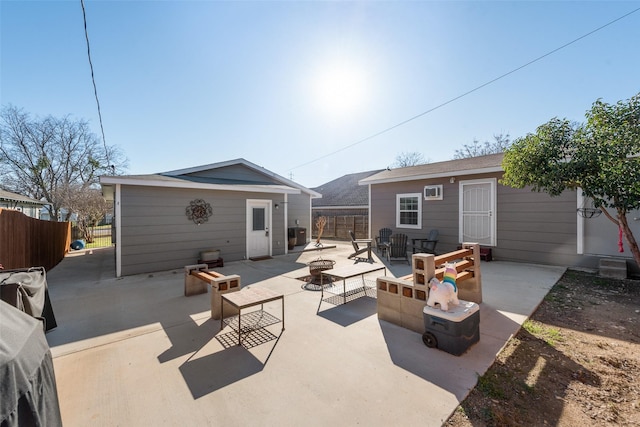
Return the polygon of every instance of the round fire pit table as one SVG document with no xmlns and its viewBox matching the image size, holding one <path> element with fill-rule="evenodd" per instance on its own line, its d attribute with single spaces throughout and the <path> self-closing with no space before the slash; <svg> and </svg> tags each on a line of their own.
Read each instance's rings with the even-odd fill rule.
<svg viewBox="0 0 640 427">
<path fill-rule="evenodd" d="M 305 289 L 309 289 L 309 287 L 314 290 L 320 290 L 322 281 L 321 278 L 321 272 L 332 269 L 337 261 L 332 260 L 318 259 L 307 263 L 309 268 L 310 276 L 308 283 L 305 285 Z"/>
</svg>

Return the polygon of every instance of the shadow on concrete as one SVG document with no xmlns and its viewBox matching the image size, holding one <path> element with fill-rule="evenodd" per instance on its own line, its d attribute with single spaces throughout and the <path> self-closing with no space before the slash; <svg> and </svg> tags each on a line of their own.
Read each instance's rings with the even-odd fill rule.
<svg viewBox="0 0 640 427">
<path fill-rule="evenodd" d="M 455 356 L 439 349 L 427 347 L 423 342 L 421 334 L 383 320 L 379 320 L 380 327 L 392 362 L 397 366 L 435 385 L 452 393 L 460 400 L 464 399 L 469 390 L 475 386 L 475 380 L 470 384 L 468 378 L 459 377 L 460 373 L 471 368 L 479 375 L 483 374 L 489 367 L 513 330 L 519 328 L 518 324 L 494 309 L 483 305 L 480 314 L 480 338 L 479 342 L 469 347 L 466 352 L 459 356 Z"/>
<path fill-rule="evenodd" d="M 333 322 L 341 326 L 346 327 L 358 322 L 377 313 L 377 300 L 368 296 L 363 296 L 352 300 L 345 304 L 341 304 L 342 296 L 333 296 L 329 298 L 337 298 L 336 303 L 332 304 L 322 301 L 320 306 L 331 306 L 331 308 L 322 311 L 318 311 L 318 316 Z"/>
<path fill-rule="evenodd" d="M 198 358 L 195 357 L 182 364 L 179 369 L 194 399 L 197 399 L 262 371 L 265 365 L 242 346 L 234 346 L 224 350 Z"/>
<path fill-rule="evenodd" d="M 164 363 L 183 356 L 194 353 L 214 338 L 220 329 L 220 322 L 210 318 L 200 325 L 192 320 L 184 323 L 179 328 L 168 326 L 162 326 L 172 346 L 158 356 L 158 362 Z"/>
</svg>

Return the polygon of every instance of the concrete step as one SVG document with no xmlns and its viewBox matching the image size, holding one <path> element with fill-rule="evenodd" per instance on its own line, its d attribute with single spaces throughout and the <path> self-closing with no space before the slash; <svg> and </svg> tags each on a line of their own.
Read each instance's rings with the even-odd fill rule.
<svg viewBox="0 0 640 427">
<path fill-rule="evenodd" d="M 599 275 L 603 277 L 619 279 L 627 279 L 627 263 L 625 259 L 607 258 L 601 258 L 599 261 Z"/>
</svg>

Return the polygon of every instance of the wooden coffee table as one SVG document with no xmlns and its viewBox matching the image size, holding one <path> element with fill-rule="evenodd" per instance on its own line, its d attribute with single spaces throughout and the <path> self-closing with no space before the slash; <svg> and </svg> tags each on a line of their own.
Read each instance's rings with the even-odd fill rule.
<svg viewBox="0 0 640 427">
<path fill-rule="evenodd" d="M 284 331 L 285 327 L 284 318 L 284 295 L 265 288 L 245 288 L 237 292 L 226 293 L 221 295 L 222 300 L 221 315 L 221 323 L 220 330 L 224 329 L 224 306 L 225 301 L 238 310 L 238 345 L 241 345 L 241 337 L 243 331 L 241 321 L 242 313 L 242 309 L 248 308 L 254 306 L 261 305 L 261 311 L 265 303 L 280 299 L 282 306 L 282 330 Z M 264 326 L 258 326 L 254 328 L 244 327 L 249 331 L 263 327 Z"/>
</svg>

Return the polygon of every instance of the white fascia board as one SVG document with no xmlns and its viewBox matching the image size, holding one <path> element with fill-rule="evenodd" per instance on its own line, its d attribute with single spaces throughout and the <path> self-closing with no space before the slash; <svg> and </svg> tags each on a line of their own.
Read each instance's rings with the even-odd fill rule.
<svg viewBox="0 0 640 427">
<path fill-rule="evenodd" d="M 246 192 L 266 193 L 289 194 L 301 194 L 300 189 L 277 185 L 237 185 L 215 184 L 200 183 L 178 180 L 144 180 L 127 178 L 109 177 L 101 177 L 100 184 L 112 184 L 131 185 L 153 187 L 196 189 L 229 191 Z"/>
<path fill-rule="evenodd" d="M 470 175 L 490 173 L 503 172 L 501 165 L 496 167 L 462 170 L 453 170 L 439 173 L 405 176 L 389 178 L 385 178 L 374 180 L 368 178 L 358 181 L 359 185 L 381 184 L 386 183 L 400 182 L 422 180 L 440 178 L 448 178 L 453 176 L 458 177 Z"/>
</svg>

